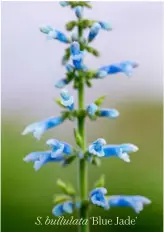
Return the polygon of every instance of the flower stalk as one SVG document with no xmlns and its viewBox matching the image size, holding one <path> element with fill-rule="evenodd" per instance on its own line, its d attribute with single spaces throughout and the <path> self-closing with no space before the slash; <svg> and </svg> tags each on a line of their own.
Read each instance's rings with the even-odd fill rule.
<svg viewBox="0 0 164 232">
<path fill-rule="evenodd" d="M 95 39 L 102 30 L 111 31 L 111 24 L 106 22 L 90 20 L 83 18 L 83 9 L 92 7 L 87 1 L 63 1 L 59 3 L 63 7 L 69 7 L 73 9 L 78 19 L 77 21 L 71 21 L 66 24 L 67 31 L 72 31 L 75 27 L 78 33 L 73 32 L 71 36 L 67 36 L 62 32 L 52 28 L 51 26 L 41 26 L 40 31 L 47 35 L 48 39 L 56 40 L 68 45 L 62 59 L 62 63 L 65 67 L 66 71 L 66 76 L 58 81 L 54 86 L 62 90 L 60 94 L 60 99 L 54 100 L 63 110 L 58 117 L 54 116 L 31 124 L 26 127 L 22 133 L 24 135 L 32 133 L 35 138 L 39 140 L 46 131 L 62 124 L 65 120 L 76 121 L 77 125 L 74 129 L 74 135 L 76 143 L 75 147 L 64 141 L 60 141 L 55 138 L 49 139 L 45 144 L 51 149 L 44 151 L 38 151 L 29 153 L 24 159 L 25 162 L 30 162 L 34 163 L 34 170 L 37 171 L 48 163 L 59 163 L 64 167 L 69 165 L 76 159 L 78 159 L 78 166 L 77 173 L 78 179 L 79 195 L 70 183 L 66 183 L 60 179 L 57 180 L 57 184 L 62 191 L 61 195 L 55 193 L 54 206 L 51 213 L 55 216 L 60 216 L 64 214 L 72 214 L 75 210 L 79 210 L 79 217 L 87 223 L 79 225 L 79 232 L 89 232 L 89 218 L 88 213 L 89 207 L 93 204 L 110 211 L 111 207 L 118 207 L 122 206 L 131 207 L 136 213 L 140 213 L 146 205 L 152 203 L 148 198 L 138 195 L 133 196 L 121 195 L 110 196 L 105 186 L 105 178 L 103 174 L 95 183 L 93 189 L 89 194 L 88 189 L 88 162 L 96 166 L 100 166 L 100 160 L 104 158 L 116 157 L 125 162 L 130 164 L 130 153 L 138 152 L 138 147 L 132 143 L 108 144 L 104 138 L 98 138 L 90 144 L 87 144 L 85 132 L 85 122 L 86 116 L 91 120 L 96 121 L 98 117 L 110 120 L 116 119 L 120 114 L 116 109 L 106 108 L 100 108 L 104 101 L 105 96 L 102 96 L 86 106 L 85 101 L 85 86 L 92 88 L 92 80 L 105 78 L 114 74 L 121 73 L 128 77 L 132 75 L 133 70 L 138 66 L 138 63 L 129 60 L 103 66 L 95 70 L 90 70 L 84 62 L 84 55 L 87 52 L 97 57 L 100 53 L 94 48 L 89 45 Z M 73 81 L 73 87 L 77 90 L 78 98 L 78 108 L 74 103 L 74 97 L 66 89 L 62 89 Z M 83 38 L 83 30 L 89 30 L 87 38 Z"/>
</svg>

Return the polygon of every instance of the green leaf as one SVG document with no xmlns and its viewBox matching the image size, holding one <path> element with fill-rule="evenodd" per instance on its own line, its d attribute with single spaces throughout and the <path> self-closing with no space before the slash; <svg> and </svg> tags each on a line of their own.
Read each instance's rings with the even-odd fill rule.
<svg viewBox="0 0 164 232">
<path fill-rule="evenodd" d="M 83 142 L 81 136 L 77 130 L 75 128 L 74 131 L 74 135 L 76 142 L 79 147 L 82 147 Z"/>
<path fill-rule="evenodd" d="M 66 24 L 66 29 L 69 31 L 73 30 L 74 28 L 77 24 L 77 22 L 75 21 L 71 21 Z"/>
<path fill-rule="evenodd" d="M 96 57 L 100 56 L 100 54 L 98 50 L 94 49 L 94 48 L 89 46 L 85 46 L 85 48 L 87 51 L 95 56 L 98 56 Z"/>
<path fill-rule="evenodd" d="M 56 205 L 57 204 L 67 201 L 71 200 L 70 196 L 66 195 L 55 195 L 53 201 Z"/>
<path fill-rule="evenodd" d="M 77 193 L 76 192 L 73 186 L 69 183 L 67 185 L 67 191 L 68 195 L 73 196 Z"/>
<path fill-rule="evenodd" d="M 104 187 L 105 183 L 105 175 L 101 175 L 99 179 L 95 182 L 94 186 L 96 187 L 94 188 L 103 187 Z"/>
<path fill-rule="evenodd" d="M 60 107 L 65 108 L 67 108 L 60 102 L 62 101 L 58 98 L 59 99 L 54 99 L 55 101 Z"/>
<path fill-rule="evenodd" d="M 67 186 L 65 182 L 60 179 L 57 180 L 57 185 L 60 187 L 63 192 L 67 193 Z"/>
<path fill-rule="evenodd" d="M 98 106 L 99 106 L 104 102 L 105 98 L 105 96 L 101 96 L 101 97 L 97 99 L 94 103 Z"/>
</svg>

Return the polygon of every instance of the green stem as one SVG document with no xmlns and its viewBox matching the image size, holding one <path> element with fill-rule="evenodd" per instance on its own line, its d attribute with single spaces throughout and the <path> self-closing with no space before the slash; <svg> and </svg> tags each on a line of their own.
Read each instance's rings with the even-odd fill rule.
<svg viewBox="0 0 164 232">
<path fill-rule="evenodd" d="M 88 221 L 87 225 L 80 225 L 80 232 L 89 232 L 89 227 L 88 223 L 89 223 L 88 216 L 88 210 L 86 206 L 85 205 L 85 201 L 87 201 L 88 196 L 88 188 L 87 190 L 88 185 L 87 164 L 85 160 L 86 159 L 79 159 L 79 179 L 80 193 L 80 197 L 82 205 L 82 206 L 80 209 L 80 218 L 82 218 Z M 78 118 L 78 129 L 81 136 L 83 142 L 82 146 L 82 150 L 85 151 L 86 147 L 85 136 L 85 118 L 82 116 Z M 78 91 L 78 101 L 79 109 L 84 109 L 84 85 L 83 80 L 80 80 Z M 79 40 L 82 36 L 82 28 L 80 27 L 78 28 L 79 34 Z"/>
</svg>

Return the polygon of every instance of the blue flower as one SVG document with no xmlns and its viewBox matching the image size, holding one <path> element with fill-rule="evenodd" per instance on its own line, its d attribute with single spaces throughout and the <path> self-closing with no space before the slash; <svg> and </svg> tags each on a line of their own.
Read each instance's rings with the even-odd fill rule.
<svg viewBox="0 0 164 232">
<path fill-rule="evenodd" d="M 43 25 L 40 27 L 40 30 L 42 33 L 49 34 L 49 32 L 53 31 L 53 28 L 51 26 Z"/>
<path fill-rule="evenodd" d="M 88 41 L 90 42 L 98 35 L 99 31 L 101 28 L 100 24 L 98 23 L 94 23 L 90 29 L 90 31 L 88 37 Z"/>
<path fill-rule="evenodd" d="M 119 116 L 119 112 L 115 109 L 109 109 L 101 108 L 99 109 L 97 105 L 95 103 L 91 103 L 87 108 L 87 113 L 88 111 L 89 116 L 95 116 L 96 111 L 99 111 L 99 116 L 102 117 L 106 117 L 110 119 L 113 119 L 118 117 Z"/>
<path fill-rule="evenodd" d="M 80 207 L 80 203 L 76 202 L 78 203 L 74 203 L 70 201 L 65 201 L 65 202 L 58 204 L 53 208 L 52 212 L 54 216 L 61 216 L 65 213 L 73 214 L 71 213 L 73 213 L 73 209 L 77 208 L 78 210 Z"/>
<path fill-rule="evenodd" d="M 54 158 L 59 156 L 64 153 L 64 154 L 68 155 L 72 154 L 73 150 L 72 152 L 72 146 L 69 144 L 65 142 L 56 140 L 57 139 L 50 139 L 45 143 L 50 146 L 51 146 L 52 150 L 52 152 L 51 157 Z"/>
<path fill-rule="evenodd" d="M 70 41 L 68 37 L 63 33 L 57 30 L 51 30 L 48 34 L 48 39 L 56 39 L 60 41 L 61 42 L 65 43 L 69 43 Z"/>
<path fill-rule="evenodd" d="M 131 76 L 132 72 L 134 68 L 138 67 L 138 64 L 135 62 L 129 61 L 125 61 L 120 63 L 114 64 L 113 64 L 106 66 L 101 67 L 97 72 L 96 76 L 97 78 L 101 78 L 100 73 L 101 75 L 101 71 L 105 71 L 108 74 L 115 74 L 121 72 L 123 72 L 125 75 L 130 76 Z M 104 72 L 104 76 L 105 78 L 105 74 Z"/>
<path fill-rule="evenodd" d="M 82 18 L 83 16 L 83 7 L 79 6 L 75 7 L 75 13 L 78 18 Z"/>
<path fill-rule="evenodd" d="M 40 122 L 36 122 L 27 126 L 22 133 L 22 135 L 25 135 L 29 133 L 33 133 L 33 136 L 39 140 L 44 132 L 47 130 L 57 126 L 64 122 L 64 118 L 59 116 L 60 117 L 51 117 L 47 119 Z"/>
<path fill-rule="evenodd" d="M 59 4 L 63 7 L 70 5 L 69 4 L 69 2 L 67 1 L 59 1 Z"/>
<path fill-rule="evenodd" d="M 110 196 L 108 200 L 109 206 L 110 207 L 129 207 L 133 208 L 136 213 L 140 213 L 140 211 L 142 211 L 144 207 L 144 205 L 150 204 L 152 202 L 149 199 L 143 196 Z"/>
<path fill-rule="evenodd" d="M 96 104 L 92 103 L 89 105 L 88 104 L 87 111 L 89 115 L 90 116 L 94 116 L 97 110 L 98 110 L 98 106 Z"/>
<path fill-rule="evenodd" d="M 138 151 L 138 147 L 132 144 L 121 144 L 119 145 L 107 145 L 103 147 L 103 151 L 105 155 L 104 157 L 116 156 L 121 159 L 125 161 L 126 162 L 130 162 L 130 158 L 128 154 L 129 153 Z"/>
<path fill-rule="evenodd" d="M 108 201 L 107 200 L 105 196 L 105 195 L 107 192 L 107 190 L 105 188 L 101 187 L 102 188 L 97 188 L 93 190 L 90 194 L 90 199 L 92 203 L 98 206 L 100 206 L 104 208 L 104 209 L 108 209 L 109 207 Z"/>
<path fill-rule="evenodd" d="M 73 72 L 74 71 L 74 67 L 70 64 L 67 64 L 66 66 L 66 70 L 69 72 Z"/>
<path fill-rule="evenodd" d="M 110 23 L 104 22 L 100 21 L 102 22 L 99 22 L 100 25 L 102 29 L 106 30 L 109 31 L 107 30 L 112 30 L 112 27 Z"/>
<path fill-rule="evenodd" d="M 74 99 L 72 95 L 71 97 L 66 89 L 63 89 L 60 94 L 61 96 L 61 104 L 66 107 L 70 110 L 73 110 L 74 108 Z"/>
<path fill-rule="evenodd" d="M 34 167 L 35 171 L 37 171 L 44 165 L 49 162 L 60 162 L 64 160 L 64 156 L 62 155 L 58 156 L 54 158 L 52 158 L 52 151 L 41 151 L 39 152 L 33 152 L 27 155 L 24 159 L 25 162 L 34 162 Z"/>
<path fill-rule="evenodd" d="M 56 88 L 64 88 L 68 83 L 67 79 L 62 79 L 58 81 L 57 82 L 55 85 Z"/>
<path fill-rule="evenodd" d="M 74 41 L 73 43 L 72 41 L 70 48 L 71 56 L 73 63 L 73 64 L 75 67 L 75 68 L 79 70 L 83 68 L 84 67 L 83 62 L 83 58 L 85 53 L 83 52 L 85 51 L 80 51 L 80 46 L 78 42 Z"/>
<path fill-rule="evenodd" d="M 89 153 L 95 155 L 99 157 L 101 157 L 105 155 L 103 148 L 106 143 L 106 141 L 104 139 L 100 138 L 98 139 L 91 144 L 88 149 Z"/>
<path fill-rule="evenodd" d="M 112 119 L 117 118 L 119 116 L 119 112 L 115 109 L 100 109 L 100 115 L 98 116 L 102 117 L 106 117 Z"/>
</svg>

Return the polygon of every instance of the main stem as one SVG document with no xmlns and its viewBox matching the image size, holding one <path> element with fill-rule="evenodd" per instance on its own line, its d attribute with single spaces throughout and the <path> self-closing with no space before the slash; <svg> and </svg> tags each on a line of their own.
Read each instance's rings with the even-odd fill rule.
<svg viewBox="0 0 164 232">
<path fill-rule="evenodd" d="M 84 158 L 83 159 L 79 159 L 79 170 L 78 168 L 79 173 L 79 177 L 80 193 L 80 197 L 82 205 L 82 206 L 80 209 L 80 218 L 86 219 L 88 220 L 88 210 L 86 206 L 85 207 L 85 202 L 87 199 L 88 192 L 87 187 L 88 183 L 87 174 L 87 164 Z M 81 136 L 83 142 L 82 146 L 82 150 L 85 151 L 86 147 L 85 134 L 85 120 L 84 116 L 82 116 L 78 118 L 78 129 Z M 84 109 L 84 84 L 83 79 L 82 79 L 79 84 L 78 93 L 78 101 L 79 109 Z M 80 232 L 89 232 L 89 227 L 88 222 L 87 225 L 80 225 Z M 82 36 L 82 28 L 79 27 L 79 40 Z"/>
</svg>

